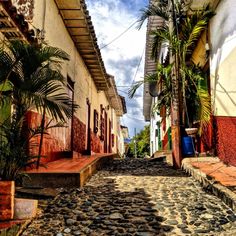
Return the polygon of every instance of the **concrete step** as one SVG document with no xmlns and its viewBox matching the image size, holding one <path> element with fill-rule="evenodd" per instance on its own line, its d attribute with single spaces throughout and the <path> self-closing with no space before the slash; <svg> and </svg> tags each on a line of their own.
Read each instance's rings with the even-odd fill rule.
<svg viewBox="0 0 236 236">
<path fill-rule="evenodd" d="M 24 178 L 22 183 L 23 187 L 32 188 L 57 188 L 64 187 L 68 188 L 77 187 L 77 188 L 82 187 L 85 183 L 94 173 L 105 165 L 110 163 L 116 156 L 116 154 L 105 154 L 105 155 L 68 159 L 66 158 L 49 163 L 47 168 L 41 168 L 38 170 L 31 170 L 26 173 L 29 178 Z"/>
<path fill-rule="evenodd" d="M 52 199 L 56 197 L 59 193 L 59 191 L 53 188 L 33 188 L 17 187 L 16 190 L 16 197 L 20 198 L 33 199 L 48 199 L 52 198 Z"/>
<path fill-rule="evenodd" d="M 57 159 L 70 158 L 74 159 L 79 158 L 82 156 L 80 153 L 73 151 L 60 151 L 62 152 L 57 152 Z"/>
<path fill-rule="evenodd" d="M 162 161 L 167 163 L 172 166 L 173 166 L 172 150 L 158 150 L 160 151 L 156 151 L 153 155 L 153 157 L 149 160 L 154 162 L 157 161 Z"/>
</svg>

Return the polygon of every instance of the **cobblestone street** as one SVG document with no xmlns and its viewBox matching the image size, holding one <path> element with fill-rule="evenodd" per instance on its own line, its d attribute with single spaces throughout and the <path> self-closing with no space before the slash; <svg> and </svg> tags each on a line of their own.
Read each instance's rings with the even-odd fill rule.
<svg viewBox="0 0 236 236">
<path fill-rule="evenodd" d="M 201 187 L 193 178 L 186 175 L 180 170 L 176 171 L 164 164 L 147 160 L 140 160 L 114 160 L 113 165 L 105 168 L 92 177 L 88 183 L 81 189 L 60 189 L 60 195 L 48 204 L 41 213 L 28 227 L 23 234 L 35 236 L 48 235 L 58 236 L 69 235 L 122 235 L 126 236 L 131 235 L 141 236 L 162 235 L 236 235 L 236 217 L 230 209 L 216 197 L 203 191 Z"/>
</svg>

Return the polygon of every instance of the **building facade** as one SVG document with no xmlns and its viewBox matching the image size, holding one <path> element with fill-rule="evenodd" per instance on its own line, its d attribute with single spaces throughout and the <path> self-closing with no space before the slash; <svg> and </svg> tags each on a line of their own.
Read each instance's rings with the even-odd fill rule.
<svg viewBox="0 0 236 236">
<path fill-rule="evenodd" d="M 202 136 L 198 138 L 196 148 L 198 152 L 217 156 L 225 163 L 236 166 L 236 160 L 235 156 L 236 150 L 236 111 L 235 107 L 236 101 L 236 97 L 235 92 L 236 88 L 234 67 L 236 56 L 236 42 L 235 38 L 236 22 L 234 15 L 236 8 L 236 2 L 233 0 L 194 0 L 190 1 L 192 10 L 196 10 L 200 9 L 205 5 L 210 4 L 210 7 L 215 11 L 215 15 L 210 21 L 208 28 L 202 32 L 200 39 L 195 45 L 195 49 L 192 55 L 192 60 L 195 64 L 200 66 L 208 75 L 207 86 L 211 96 L 211 111 L 212 109 L 211 123 L 203 131 Z M 162 110 L 159 118 L 156 114 L 151 118 L 150 113 L 151 107 L 157 98 L 153 98 L 149 95 L 148 84 L 144 86 L 144 115 L 146 120 L 151 122 L 151 144 L 153 152 L 157 147 L 157 138 L 165 128 L 165 123 L 162 118 Z M 155 132 L 158 123 L 162 123 L 161 131 Z M 163 149 L 167 140 L 165 134 L 161 139 L 163 140 L 162 145 Z M 146 56 L 146 62 L 149 67 L 153 65 L 147 60 L 150 58 Z M 150 17 L 148 24 L 148 31 L 152 22 Z M 147 35 L 147 48 L 149 43 Z"/>
<path fill-rule="evenodd" d="M 143 113 L 145 120 L 150 122 L 150 156 L 153 156 L 157 151 L 164 150 L 171 150 L 171 131 L 170 116 L 166 115 L 163 109 L 161 112 L 154 109 L 155 105 L 158 101 L 158 93 L 161 89 L 160 84 L 156 84 L 152 85 L 148 83 L 145 83 L 143 93 Z M 167 56 L 167 47 L 163 43 L 159 51 L 158 59 L 156 62 L 152 57 L 152 51 L 153 35 L 151 35 L 151 31 L 155 30 L 159 26 L 163 24 L 163 20 L 157 16 L 152 16 L 148 18 L 146 38 L 145 64 L 144 69 L 144 76 L 152 74 L 156 72 L 158 63 L 163 63 Z M 154 3 L 154 1 L 150 1 L 150 4 Z"/>
<path fill-rule="evenodd" d="M 213 130 L 215 138 L 217 153 L 220 159 L 229 164 L 236 166 L 236 92 L 236 84 L 235 79 L 236 75 L 236 71 L 234 70 L 236 58 L 236 21 L 235 17 L 236 3 L 234 0 L 215 1 L 215 16 L 211 21 L 209 31 L 210 59 L 211 96 L 212 102 L 213 126 Z"/>
<path fill-rule="evenodd" d="M 9 23 L 6 30 L 2 27 L 0 31 L 6 39 L 11 40 L 12 36 L 17 25 L 11 25 L 16 21 L 11 13 L 11 9 L 15 6 L 19 15 L 23 15 L 27 21 L 29 28 L 27 34 L 31 29 L 38 38 L 51 46 L 59 48 L 63 50 L 70 55 L 70 60 L 62 65 L 62 72 L 67 81 L 67 85 L 68 93 L 74 101 L 79 107 L 74 113 L 72 119 L 67 121 L 67 127 L 63 128 L 54 128 L 44 137 L 44 141 L 42 155 L 48 156 L 42 162 L 47 162 L 55 160 L 61 157 L 64 152 L 69 152 L 78 154 L 109 153 L 117 153 L 118 147 L 118 128 L 120 124 L 119 118 L 126 110 L 124 98 L 119 95 L 116 90 L 114 78 L 107 74 L 100 52 L 91 19 L 84 1 L 70 0 L 43 0 L 27 1 L 27 5 L 24 1 L 13 0 L 11 6 L 10 1 L 3 4 L 2 13 L 9 17 L 12 23 Z M 31 126 L 35 126 L 39 124 L 41 120 L 41 114 L 34 111 L 30 111 L 27 116 L 27 121 Z M 18 29 L 15 37 L 21 40 L 28 41 L 25 33 Z"/>
<path fill-rule="evenodd" d="M 234 15 L 236 7 L 235 1 L 231 0 L 220 1 L 218 0 L 203 0 L 201 1 L 193 1 L 192 7 L 196 9 L 200 7 L 204 4 L 209 4 L 215 10 L 215 15 L 211 20 L 208 29 L 203 33 L 194 53 L 193 58 L 196 64 L 200 64 L 209 74 L 209 79 L 208 84 L 211 96 L 212 112 L 212 116 L 211 125 L 206 132 L 205 138 L 201 139 L 201 146 L 199 150 L 202 151 L 212 150 L 212 154 L 216 155 L 225 163 L 236 166 L 236 160 L 235 156 L 236 150 L 236 137 L 235 133 L 236 129 L 236 119 L 235 106 L 236 96 L 234 91 L 236 90 L 236 83 L 234 83 L 235 76 L 234 67 L 236 56 L 236 42 L 235 37 L 236 21 Z"/>
</svg>

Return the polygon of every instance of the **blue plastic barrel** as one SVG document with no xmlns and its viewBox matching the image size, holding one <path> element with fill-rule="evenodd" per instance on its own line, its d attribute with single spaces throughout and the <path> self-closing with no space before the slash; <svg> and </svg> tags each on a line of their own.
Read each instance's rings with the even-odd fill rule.
<svg viewBox="0 0 236 236">
<path fill-rule="evenodd" d="M 182 149 L 183 155 L 189 156 L 190 155 L 194 155 L 194 148 L 193 144 L 194 146 L 193 138 L 188 136 L 184 137 L 182 137 Z"/>
</svg>

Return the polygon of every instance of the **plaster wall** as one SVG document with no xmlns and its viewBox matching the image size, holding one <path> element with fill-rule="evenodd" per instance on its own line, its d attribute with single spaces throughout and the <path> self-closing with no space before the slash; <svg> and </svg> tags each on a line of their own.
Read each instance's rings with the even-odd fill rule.
<svg viewBox="0 0 236 236">
<path fill-rule="evenodd" d="M 92 99 L 92 89 L 96 89 L 91 77 L 69 34 L 59 13 L 56 5 L 53 0 L 48 0 L 46 1 L 35 1 L 35 5 L 34 16 L 32 21 L 32 25 L 37 28 L 41 30 L 44 28 L 45 32 L 45 41 L 51 46 L 57 47 L 63 50 L 68 53 L 70 57 L 70 61 L 65 63 L 62 67 L 62 70 L 65 77 L 68 76 L 75 82 L 74 93 L 76 103 L 80 106 L 75 115 L 84 123 L 86 123 L 87 109 L 86 98 Z M 46 3 L 45 22 L 45 26 L 43 27 L 44 6 L 44 2 Z M 96 100 L 96 97 L 93 99 Z"/>
<path fill-rule="evenodd" d="M 88 116 L 87 112 L 87 100 L 91 103 L 90 117 L 91 139 L 92 151 L 97 152 L 103 152 L 103 143 L 100 139 L 100 128 L 98 134 L 93 134 L 94 122 L 94 109 L 96 109 L 99 114 L 99 120 L 100 118 L 100 107 L 101 103 L 106 108 L 109 104 L 108 99 L 103 91 L 98 91 L 92 78 L 78 51 L 77 50 L 74 43 L 69 34 L 59 13 L 56 5 L 53 0 L 39 1 L 35 1 L 34 10 L 34 16 L 31 23 L 33 28 L 45 31 L 45 42 L 51 46 L 58 47 L 70 55 L 70 61 L 66 62 L 62 65 L 62 72 L 65 77 L 69 76 L 74 83 L 74 100 L 80 106 L 75 113 L 74 123 L 72 128 L 74 131 L 74 145 L 73 143 L 74 150 L 79 152 L 85 149 L 86 129 Z M 113 119 L 113 132 L 117 136 L 117 128 L 114 124 L 117 124 L 117 118 L 114 114 Z M 107 112 L 108 118 L 107 126 L 109 129 L 109 120 L 111 120 L 111 108 Z M 115 145 L 112 150 L 116 153 L 117 147 L 115 138 Z M 45 21 L 44 18 L 44 13 L 45 15 Z"/>
<path fill-rule="evenodd" d="M 236 5 L 236 0 L 222 0 L 217 7 L 216 14 L 210 24 L 210 49 L 211 47 L 210 62 L 211 90 L 212 99 L 215 141 L 217 149 L 217 154 L 221 160 L 228 164 L 236 166 L 236 161 L 235 157 L 236 149 L 236 124 L 235 120 L 236 114 L 236 72 L 235 68 L 236 56 L 236 21 L 235 17 Z"/>
<path fill-rule="evenodd" d="M 220 2 L 216 10 L 216 14 L 213 18 L 210 23 L 210 44 L 211 48 L 210 59 L 211 89 L 213 112 L 214 116 L 236 116 L 236 71 L 234 66 L 236 59 L 236 22 L 235 18 L 236 4 L 236 0 L 225 0 Z"/>
<path fill-rule="evenodd" d="M 116 114 L 114 109 L 112 109 L 111 112 L 112 129 L 112 133 L 114 136 L 114 145 L 112 147 L 112 152 L 115 153 L 117 152 L 119 144 L 118 138 L 119 134 L 120 134 L 118 130 L 120 126 L 120 120 L 118 116 Z M 122 146 L 122 141 L 124 145 L 124 141 L 120 140 Z"/>
<path fill-rule="evenodd" d="M 109 145 L 109 121 L 112 122 L 111 134 L 114 134 L 114 146 L 110 140 L 110 143 L 113 154 L 117 152 L 118 144 L 118 127 L 120 126 L 119 119 L 115 111 L 111 106 L 108 99 L 103 91 L 98 91 L 92 78 L 88 70 L 74 44 L 68 32 L 60 15 L 54 0 L 33 0 L 34 5 L 28 6 L 32 15 L 28 18 L 31 29 L 32 28 L 41 35 L 41 31 L 45 37 L 44 41 L 51 46 L 57 47 L 65 51 L 70 57 L 70 61 L 62 63 L 62 73 L 66 79 L 68 76 L 74 83 L 74 100 L 80 106 L 74 115 L 72 131 L 73 143 L 70 143 L 71 135 L 67 128 L 55 128 L 49 131 L 49 135 L 44 138 L 44 145 L 42 154 L 49 157 L 45 162 L 57 159 L 57 152 L 71 150 L 71 145 L 74 151 L 83 152 L 86 148 L 88 111 L 87 100 L 90 104 L 90 125 L 91 147 L 96 152 L 103 152 L 105 143 L 100 140 L 100 117 L 101 111 L 100 107 L 106 108 L 110 108 L 106 110 L 107 116 L 107 145 Z M 37 126 L 41 120 L 41 115 L 35 111 L 32 111 L 27 114 L 28 123 L 32 126 Z M 97 110 L 99 119 L 99 132 L 96 134 L 93 132 L 94 128 L 94 110 Z M 13 2 L 18 8 L 22 3 L 13 0 Z M 4 37 L 0 32 L 0 40 Z"/>
</svg>

